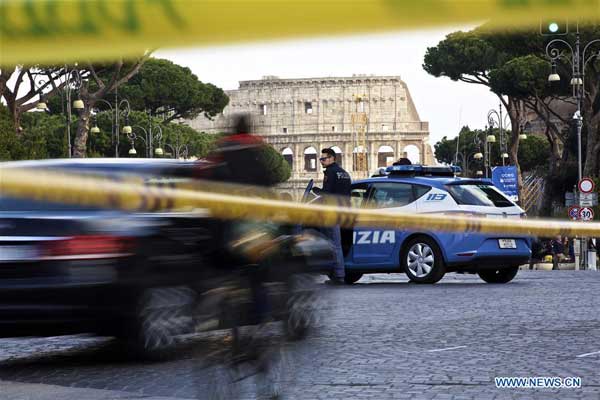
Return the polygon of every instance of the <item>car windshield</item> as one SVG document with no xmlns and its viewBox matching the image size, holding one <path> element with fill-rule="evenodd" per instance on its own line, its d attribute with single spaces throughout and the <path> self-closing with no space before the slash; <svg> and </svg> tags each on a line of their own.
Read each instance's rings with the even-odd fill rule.
<svg viewBox="0 0 600 400">
<path fill-rule="evenodd" d="M 510 207 L 515 205 L 509 200 L 494 187 L 490 185 L 472 184 L 461 184 L 459 185 L 448 185 L 446 186 L 449 192 L 459 205 L 470 205 L 496 207 Z"/>
</svg>

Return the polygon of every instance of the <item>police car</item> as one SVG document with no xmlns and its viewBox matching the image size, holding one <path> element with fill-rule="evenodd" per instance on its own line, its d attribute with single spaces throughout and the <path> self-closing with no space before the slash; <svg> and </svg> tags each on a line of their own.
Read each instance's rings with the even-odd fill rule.
<svg viewBox="0 0 600 400">
<path fill-rule="evenodd" d="M 529 262 L 531 254 L 531 239 L 525 236 L 484 234 L 467 232 L 442 232 L 425 229 L 419 230 L 394 230 L 360 227 L 352 231 L 353 243 L 346 255 L 346 284 L 356 283 L 365 273 L 405 272 L 411 281 L 418 283 L 436 283 L 448 272 L 476 273 L 487 283 L 507 283 L 517 275 L 519 265 Z M 417 165 L 388 167 L 384 175 L 354 182 L 351 193 L 352 205 L 358 207 L 383 209 L 405 213 L 429 213 L 455 216 L 520 219 L 525 217 L 525 211 L 510 200 L 487 180 L 456 178 L 457 167 L 432 167 Z"/>
</svg>

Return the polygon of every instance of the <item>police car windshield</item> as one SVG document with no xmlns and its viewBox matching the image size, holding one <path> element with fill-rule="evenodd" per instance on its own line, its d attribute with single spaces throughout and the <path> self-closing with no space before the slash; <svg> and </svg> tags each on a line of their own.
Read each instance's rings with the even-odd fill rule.
<svg viewBox="0 0 600 400">
<path fill-rule="evenodd" d="M 462 184 L 458 185 L 446 185 L 447 189 L 454 199 L 459 205 L 470 205 L 496 207 L 510 207 L 514 205 L 511 201 L 506 198 L 492 186 L 488 185 L 474 184 Z"/>
</svg>

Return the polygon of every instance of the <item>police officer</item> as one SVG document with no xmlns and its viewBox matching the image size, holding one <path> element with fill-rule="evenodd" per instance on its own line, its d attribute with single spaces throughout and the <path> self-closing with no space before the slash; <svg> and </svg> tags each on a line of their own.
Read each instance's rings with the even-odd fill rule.
<svg viewBox="0 0 600 400">
<path fill-rule="evenodd" d="M 334 150 L 330 148 L 326 148 L 321 151 L 320 163 L 325 169 L 322 189 L 315 189 L 316 193 L 322 195 L 326 203 L 330 199 L 343 206 L 350 206 L 351 182 L 351 178 L 349 174 L 336 163 L 336 154 Z M 330 275 L 330 284 L 343 284 L 345 276 L 344 257 L 340 227 L 336 226 L 324 228 L 320 229 L 332 242 L 335 248 L 336 259 L 332 273 Z"/>
</svg>

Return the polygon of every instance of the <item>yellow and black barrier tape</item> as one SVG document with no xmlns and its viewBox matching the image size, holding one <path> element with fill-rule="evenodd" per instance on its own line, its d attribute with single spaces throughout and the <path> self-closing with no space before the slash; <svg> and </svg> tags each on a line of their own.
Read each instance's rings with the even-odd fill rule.
<svg viewBox="0 0 600 400">
<path fill-rule="evenodd" d="M 297 203 L 263 198 L 176 188 L 167 185 L 149 187 L 141 183 L 113 181 L 106 179 L 15 168 L 1 168 L 0 173 L 0 193 L 10 196 L 79 205 L 109 207 L 129 211 L 144 211 L 207 209 L 212 217 L 224 219 L 249 219 L 310 226 L 374 227 L 394 229 L 465 232 L 541 236 L 546 237 L 558 235 L 565 236 L 600 237 L 600 223 L 594 222 L 587 223 L 551 220 L 529 220 L 473 218 L 423 214 L 401 214 L 380 210 Z"/>
<path fill-rule="evenodd" d="M 10 65 L 95 61 L 142 54 L 145 50 L 166 47 L 198 46 L 283 38 L 394 31 L 426 27 L 474 23 L 491 20 L 494 27 L 537 25 L 542 18 L 557 18 L 575 20 L 600 20 L 600 0 L 0 0 L 0 65 Z"/>
</svg>

